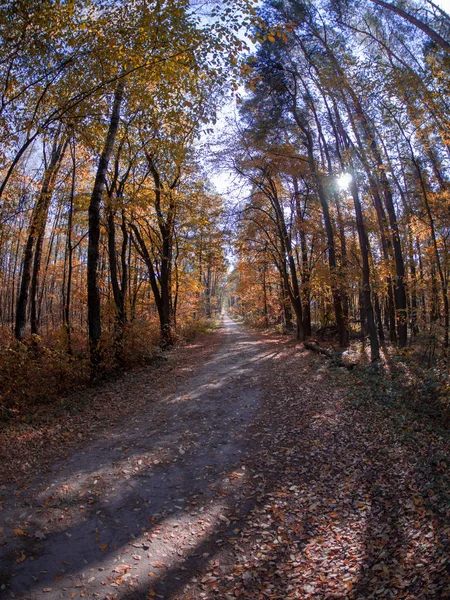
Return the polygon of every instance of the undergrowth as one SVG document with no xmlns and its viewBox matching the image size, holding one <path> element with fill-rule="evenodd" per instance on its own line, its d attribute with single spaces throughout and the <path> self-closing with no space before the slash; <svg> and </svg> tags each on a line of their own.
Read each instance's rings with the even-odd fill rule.
<svg viewBox="0 0 450 600">
<path fill-rule="evenodd" d="M 18 343 L 9 330 L 0 330 L 0 424 L 18 419 L 27 421 L 42 407 L 56 404 L 58 411 L 65 410 L 70 411 L 70 402 L 66 404 L 63 399 L 76 391 L 87 387 L 90 383 L 90 373 L 86 337 L 76 332 L 72 333 L 70 351 L 64 332 L 43 337 L 34 336 Z M 159 329 L 155 321 L 129 323 L 124 330 L 123 346 L 119 370 L 115 354 L 114 336 L 112 331 L 104 332 L 102 342 L 102 368 L 103 378 L 116 377 L 120 372 L 151 364 L 161 359 L 161 352 L 158 347 Z M 199 334 L 208 332 L 217 327 L 218 322 L 211 319 L 190 319 L 179 325 L 175 338 L 177 344 L 190 342 Z"/>
<path fill-rule="evenodd" d="M 442 358 L 431 367 L 422 361 L 420 352 L 410 348 L 405 351 L 393 351 L 385 354 L 386 360 L 378 364 L 360 365 L 352 375 L 354 379 L 348 397 L 354 406 L 364 406 L 376 404 L 392 411 L 401 421 L 404 417 L 403 410 L 414 414 L 417 418 L 424 417 L 431 426 L 447 431 L 450 427 L 450 376 L 446 360 Z"/>
</svg>

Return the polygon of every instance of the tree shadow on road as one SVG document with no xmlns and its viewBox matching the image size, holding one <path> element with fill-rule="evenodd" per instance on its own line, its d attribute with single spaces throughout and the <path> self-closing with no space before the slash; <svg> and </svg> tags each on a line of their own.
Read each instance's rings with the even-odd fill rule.
<svg viewBox="0 0 450 600">
<path fill-rule="evenodd" d="M 450 597 L 447 568 L 450 515 L 448 509 L 448 448 L 417 421 L 396 418 L 393 408 L 372 402 L 355 404 L 344 398 L 349 386 L 337 369 L 327 370 L 320 359 L 296 352 L 288 342 L 261 354 L 263 370 L 259 384 L 266 388 L 265 404 L 255 412 L 246 412 L 242 423 L 231 398 L 226 393 L 227 404 L 214 417 L 221 421 L 228 411 L 236 421 L 220 424 L 225 436 L 219 440 L 211 423 L 212 438 L 200 452 L 180 456 L 172 446 L 165 465 L 154 465 L 131 473 L 122 494 L 116 497 L 111 491 L 95 500 L 88 519 L 62 529 L 53 542 L 61 549 L 61 561 L 70 556 L 64 572 L 88 595 L 90 568 L 96 572 L 109 558 L 121 556 L 116 565 L 130 567 L 125 574 L 105 574 L 104 598 L 142 600 L 158 596 L 168 600 L 211 598 L 286 599 L 312 598 L 365 600 L 369 598 L 430 599 Z M 28 597 L 41 598 L 40 590 L 54 583 L 54 571 L 42 574 Z M 74 536 L 85 539 L 87 551 L 74 557 L 69 542 Z M 142 448 L 131 449 L 126 461 L 140 461 Z M 249 383 L 253 367 L 251 359 L 240 375 Z M 230 442 L 231 432 L 237 436 L 233 443 L 235 454 L 220 450 Z M 180 401 L 176 408 L 179 419 L 190 402 Z M 227 384 L 217 377 L 216 393 L 223 394 Z M 46 557 L 37 557 L 36 572 L 46 563 Z M 102 538 L 101 531 L 109 531 L 111 538 Z M 192 530 L 194 535 L 183 538 L 183 533 Z M 133 553 L 140 554 L 140 560 L 133 560 Z M 200 405 L 199 415 L 208 415 Z"/>
</svg>

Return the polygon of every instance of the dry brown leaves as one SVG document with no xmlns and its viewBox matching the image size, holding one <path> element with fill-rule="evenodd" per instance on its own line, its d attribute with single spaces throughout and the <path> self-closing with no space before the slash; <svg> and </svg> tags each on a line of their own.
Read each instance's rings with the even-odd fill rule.
<svg viewBox="0 0 450 600">
<path fill-rule="evenodd" d="M 0 480 L 3 484 L 24 481 L 36 472 L 45 471 L 46 467 L 86 441 L 94 438 L 106 429 L 114 427 L 129 415 L 137 414 L 146 403 L 162 398 L 171 393 L 173 386 L 188 377 L 194 370 L 199 368 L 214 351 L 220 341 L 218 336 L 210 336 L 206 334 L 201 336 L 189 344 L 175 348 L 165 362 L 154 367 L 148 367 L 127 373 L 123 378 L 102 385 L 96 388 L 79 392 L 68 398 L 61 399 L 61 407 L 53 403 L 40 406 L 33 414 L 8 423 L 0 431 Z M 135 392 L 140 387 L 148 392 L 142 395 Z"/>
<path fill-rule="evenodd" d="M 267 375 L 265 406 L 253 428 L 253 454 L 247 462 L 252 474 L 243 497 L 254 498 L 255 506 L 228 540 L 230 550 L 213 568 L 205 569 L 202 577 L 185 588 L 179 598 L 272 599 L 347 599 L 390 598 L 411 600 L 450 598 L 449 558 L 450 524 L 450 489 L 447 465 L 450 461 L 449 440 L 406 411 L 376 403 L 356 406 L 346 398 L 354 386 L 365 386 L 364 380 L 328 365 L 319 357 L 294 352 L 287 346 Z"/>
</svg>

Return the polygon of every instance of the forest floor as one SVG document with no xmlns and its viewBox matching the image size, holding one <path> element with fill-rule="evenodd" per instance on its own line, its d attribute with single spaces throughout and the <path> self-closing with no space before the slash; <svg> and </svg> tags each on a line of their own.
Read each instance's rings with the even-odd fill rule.
<svg viewBox="0 0 450 600">
<path fill-rule="evenodd" d="M 140 600 L 154 598 L 170 600 L 209 599 L 366 599 L 370 598 L 421 599 L 450 598 L 450 498 L 448 433 L 424 415 L 415 414 L 389 396 L 374 393 L 362 371 L 349 372 L 297 346 L 291 339 L 275 334 L 254 334 L 225 318 L 219 330 L 171 353 L 161 365 L 142 369 L 85 393 L 83 402 L 76 400 L 73 415 L 59 414 L 39 429 L 24 428 L 23 436 L 1 433 L 0 498 L 0 598 L 30 599 L 87 598 Z"/>
</svg>

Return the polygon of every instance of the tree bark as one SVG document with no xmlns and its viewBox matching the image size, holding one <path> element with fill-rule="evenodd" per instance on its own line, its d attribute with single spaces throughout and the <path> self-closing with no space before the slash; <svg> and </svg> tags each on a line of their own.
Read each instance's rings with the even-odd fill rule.
<svg viewBox="0 0 450 600">
<path fill-rule="evenodd" d="M 67 241 L 66 245 L 67 267 L 67 277 L 64 296 L 63 319 L 64 328 L 66 333 L 67 347 L 67 351 L 70 356 L 72 352 L 71 319 L 71 299 L 72 285 L 73 263 L 73 249 L 72 245 L 73 225 L 73 219 L 74 201 L 76 181 L 76 161 L 75 146 L 72 147 L 72 174 L 70 198 L 68 219 L 67 226 Z"/>
<path fill-rule="evenodd" d="M 20 290 L 17 303 L 14 333 L 17 339 L 21 341 L 25 336 L 27 316 L 27 310 L 30 291 L 30 284 L 32 276 L 32 265 L 34 257 L 33 284 L 33 297 L 36 297 L 37 283 L 37 277 L 40 266 L 43 240 L 49 207 L 58 172 L 67 142 L 61 142 L 56 138 L 52 148 L 50 161 L 44 172 L 40 193 L 31 218 L 24 254 Z M 37 246 L 35 251 L 35 243 Z"/>
<path fill-rule="evenodd" d="M 51 164 L 55 163 L 53 169 L 51 188 L 46 196 L 43 206 L 39 223 L 34 257 L 30 291 L 31 303 L 30 315 L 31 333 L 37 335 L 39 332 L 38 295 L 39 278 L 41 266 L 43 246 L 45 236 L 45 232 L 50 204 L 57 177 L 68 143 L 68 139 L 63 139 L 58 145 L 54 145 L 52 152 Z"/>
<path fill-rule="evenodd" d="M 119 125 L 121 105 L 124 93 L 124 80 L 121 79 L 116 88 L 110 122 L 104 146 L 99 162 L 89 207 L 89 231 L 87 272 L 88 302 L 88 321 L 90 356 L 90 360 L 93 376 L 101 361 L 101 351 L 100 347 L 101 333 L 100 292 L 98 280 L 99 249 L 100 233 L 100 209 L 102 197 L 106 182 L 106 175 L 110 158 L 112 153 Z"/>
<path fill-rule="evenodd" d="M 327 239 L 327 250 L 330 273 L 330 284 L 332 293 L 336 324 L 339 335 L 339 343 L 341 347 L 347 347 L 349 342 L 348 329 L 343 316 L 342 301 L 339 287 L 337 279 L 337 270 L 334 234 L 329 209 L 329 205 L 326 191 L 317 168 L 313 150 L 313 142 L 311 132 L 299 115 L 296 105 L 294 100 L 292 108 L 292 113 L 298 126 L 305 136 L 309 168 L 315 184 L 321 205 Z"/>
<path fill-rule="evenodd" d="M 371 359 L 374 363 L 379 360 L 379 345 L 371 297 L 370 275 L 369 254 L 369 246 L 362 213 L 356 181 L 354 172 L 352 174 L 352 180 L 350 186 L 354 202 L 358 235 L 362 259 L 363 288 L 362 290 L 365 315 L 368 327 L 371 351 Z"/>
<path fill-rule="evenodd" d="M 375 4 L 391 11 L 420 29 L 441 48 L 448 53 L 450 53 L 450 43 L 448 42 L 433 29 L 422 21 L 400 8 L 382 0 L 370 0 Z"/>
</svg>

